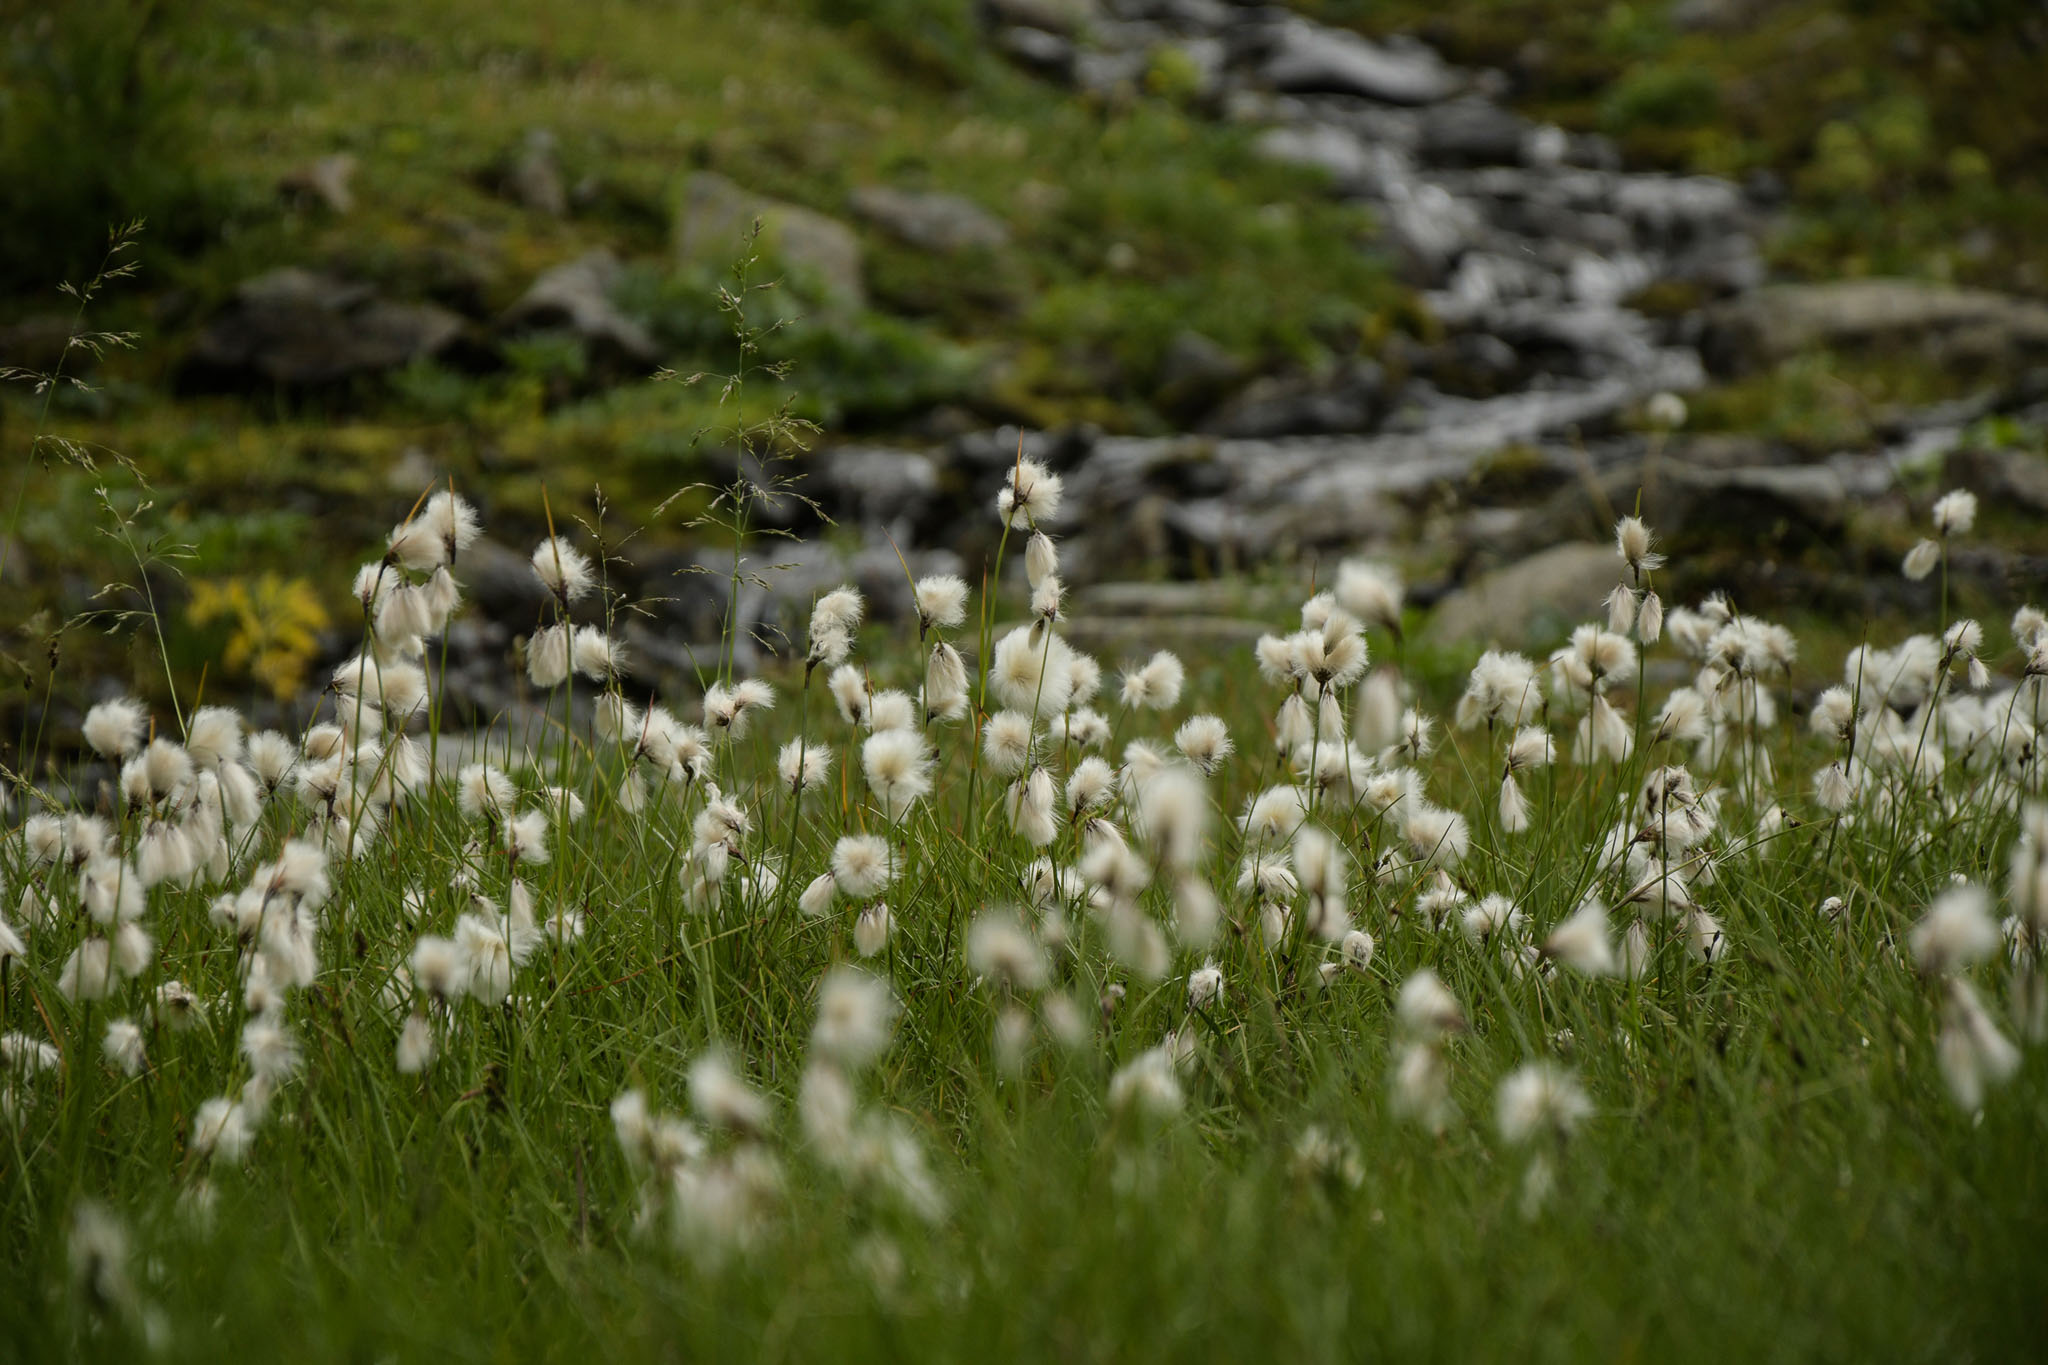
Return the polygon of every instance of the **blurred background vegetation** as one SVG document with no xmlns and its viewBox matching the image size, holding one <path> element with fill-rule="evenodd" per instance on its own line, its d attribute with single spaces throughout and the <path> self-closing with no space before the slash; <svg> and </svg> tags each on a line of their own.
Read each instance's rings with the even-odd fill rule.
<svg viewBox="0 0 2048 1365">
<path fill-rule="evenodd" d="M 0 400 L 9 500 L 26 493 L 7 564 L 16 673 L 100 577 L 93 472 L 42 469 L 28 448 L 45 427 L 136 462 L 167 540 L 198 548 L 197 631 L 219 633 L 261 593 L 289 597 L 300 640 L 339 615 L 347 568 L 429 480 L 454 475 L 503 527 L 538 525 L 543 488 L 590 489 L 635 512 L 702 475 L 719 426 L 718 385 L 656 383 L 650 354 L 678 373 L 731 370 L 734 344 L 714 296 L 740 240 L 690 231 L 693 176 L 723 176 L 748 212 L 818 214 L 856 241 L 863 262 L 851 287 L 796 264 L 779 291 L 749 297 L 787 383 L 749 391 L 760 412 L 787 401 L 828 433 L 925 442 L 1003 422 L 1152 433 L 1175 429 L 1175 340 L 1199 332 L 1243 373 L 1329 368 L 1435 326 L 1374 243 L 1370 215 L 1321 193 L 1318 174 L 1256 155 L 1255 129 L 1200 107 L 1200 81 L 1167 55 L 1116 97 L 1064 92 L 1003 60 L 970 0 L 581 0 L 186 0 L 0 0 L 0 363 L 46 371 L 61 358 L 90 382 L 43 399 L 22 385 Z M 1894 274 L 2037 294 L 2048 288 L 2048 122 L 2039 88 L 2048 20 L 2033 0 L 1299 0 L 1298 11 L 1372 35 L 1415 34 L 1457 64 L 1503 73 L 1506 103 L 1532 118 L 1613 138 L 1633 166 L 1729 176 L 1781 206 L 1765 257 L 1782 280 Z M 209 361 L 209 337 L 258 279 L 284 266 L 348 284 L 340 309 L 402 304 L 395 326 L 446 330 L 405 364 L 347 368 L 316 383 L 266 382 Z M 1871 441 L 1873 409 L 1954 396 L 1966 387 L 1910 362 L 1814 355 L 1725 384 L 1695 400 L 1696 424 L 1757 432 L 1812 450 Z M 601 249 L 617 264 L 600 292 L 625 324 L 624 351 L 509 323 L 542 273 Z M 993 211 L 1001 237 L 931 251 L 849 209 L 873 185 L 957 195 Z M 94 270 L 111 224 L 145 218 L 138 279 L 94 306 L 91 326 L 137 333 L 132 351 L 62 356 L 77 310 L 52 287 Z"/>
</svg>

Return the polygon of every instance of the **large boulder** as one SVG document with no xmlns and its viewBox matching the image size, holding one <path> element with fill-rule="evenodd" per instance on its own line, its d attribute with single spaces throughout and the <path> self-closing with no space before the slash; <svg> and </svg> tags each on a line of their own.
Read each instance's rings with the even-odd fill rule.
<svg viewBox="0 0 2048 1365">
<path fill-rule="evenodd" d="M 1523 159 L 1525 145 L 1534 130 L 1527 120 L 1485 99 L 1463 98 L 1429 108 L 1421 118 L 1421 151 L 1430 162 L 1451 166 L 1512 165 Z"/>
<path fill-rule="evenodd" d="M 955 194 L 906 191 L 884 186 L 867 186 L 854 190 L 850 203 L 856 214 L 909 245 L 931 252 L 951 254 L 974 249 L 1000 249 L 1009 243 L 1008 227 L 973 201 Z"/>
<path fill-rule="evenodd" d="M 1544 549 L 1519 562 L 1491 571 L 1442 598 L 1422 632 L 1422 644 L 1438 647 L 1483 644 L 1525 648 L 1539 646 L 1567 634 L 1574 624 L 1597 617 L 1606 596 L 1620 580 L 1623 568 L 1611 543 L 1571 542 Z"/>
<path fill-rule="evenodd" d="M 1729 301 L 1709 311 L 1703 347 L 1708 362 L 1720 373 L 1740 373 L 1814 349 L 1909 348 L 1937 363 L 1964 366 L 2020 363 L 2048 356 L 2048 304 L 1985 291 L 1900 279 L 1864 279 L 1815 284 L 1770 286 Z"/>
<path fill-rule="evenodd" d="M 727 268 L 738 256 L 755 221 L 761 224 L 760 246 L 766 255 L 795 278 L 792 282 L 827 303 L 856 309 L 865 305 L 861 247 L 855 232 L 842 222 L 811 209 L 754 194 L 715 172 L 696 172 L 684 181 L 676 221 L 676 248 L 681 264 Z"/>
<path fill-rule="evenodd" d="M 1201 425 L 1203 430 L 1224 436 L 1263 439 L 1283 436 L 1355 433 L 1372 430 L 1386 412 L 1389 400 L 1381 367 L 1367 360 L 1343 364 L 1326 376 L 1267 376 L 1253 381 Z"/>
<path fill-rule="evenodd" d="M 1459 79 L 1433 50 L 1418 44 L 1376 43 L 1346 31 L 1301 21 L 1290 21 L 1279 26 L 1258 75 L 1269 88 L 1286 93 L 1328 93 L 1352 95 L 1388 104 L 1408 106 L 1431 104 L 1457 94 Z"/>
<path fill-rule="evenodd" d="M 505 315 L 504 324 L 513 331 L 564 331 L 577 338 L 595 358 L 645 367 L 659 359 L 661 347 L 646 329 L 619 309 L 612 296 L 622 274 L 622 266 L 609 251 L 599 249 L 543 272 Z"/>
<path fill-rule="evenodd" d="M 186 378 L 204 385 L 237 387 L 255 384 L 316 389 L 444 354 L 458 343 L 465 329 L 461 317 L 435 305 L 392 302 L 379 297 L 371 286 L 300 267 L 283 267 L 241 283 L 228 307 L 201 333 L 186 361 Z"/>
<path fill-rule="evenodd" d="M 1261 134 L 1254 145 L 1257 153 L 1268 160 L 1323 171 L 1342 189 L 1370 184 L 1376 164 L 1373 150 L 1359 134 L 1347 128 L 1327 123 L 1310 123 L 1302 126 L 1270 128 Z"/>
</svg>

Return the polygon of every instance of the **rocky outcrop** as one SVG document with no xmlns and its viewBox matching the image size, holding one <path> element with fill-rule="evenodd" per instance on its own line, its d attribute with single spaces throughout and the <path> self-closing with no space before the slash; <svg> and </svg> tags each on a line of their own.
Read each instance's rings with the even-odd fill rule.
<svg viewBox="0 0 2048 1365">
<path fill-rule="evenodd" d="M 761 226 L 759 245 L 769 260 L 792 276 L 792 283 L 829 304 L 857 308 L 865 303 L 861 248 L 857 235 L 846 224 L 814 210 L 750 193 L 729 179 L 711 172 L 696 172 L 684 181 L 676 218 L 675 242 L 679 261 L 687 266 L 728 266 L 758 219 Z"/>
<path fill-rule="evenodd" d="M 907 244 L 930 252 L 953 254 L 973 249 L 994 250 L 1009 244 L 1009 229 L 985 209 L 963 196 L 933 192 L 911 192 L 883 186 L 865 186 L 854 191 L 850 201 L 854 213 Z"/>
<path fill-rule="evenodd" d="M 566 333 L 576 338 L 595 360 L 644 370 L 658 360 L 662 349 L 646 328 L 623 312 L 612 298 L 623 271 L 621 265 L 609 251 L 597 250 L 543 272 L 505 315 L 502 325 L 513 332 L 546 331 Z"/>
<path fill-rule="evenodd" d="M 371 286 L 301 267 L 282 267 L 242 282 L 228 306 L 201 332 L 185 361 L 183 378 L 197 387 L 248 387 L 321 388 L 445 354 L 463 337 L 465 326 L 460 316 L 431 304 L 393 302 L 383 298 Z"/>
<path fill-rule="evenodd" d="M 1704 350 L 1717 372 L 1740 373 L 1813 349 L 1897 348 L 1949 367 L 2006 366 L 2048 358 L 2048 305 L 1991 292 L 1902 279 L 1862 279 L 1813 284 L 1768 286 L 1717 306 L 1707 317 Z"/>
<path fill-rule="evenodd" d="M 1550 547 L 1514 564 L 1490 572 L 1439 600 L 1421 637 L 1422 644 L 1440 647 L 1480 644 L 1520 648 L 1539 647 L 1567 634 L 1574 624 L 1595 616 L 1604 598 L 1620 580 L 1623 567 L 1610 543 L 1573 542 Z"/>
</svg>

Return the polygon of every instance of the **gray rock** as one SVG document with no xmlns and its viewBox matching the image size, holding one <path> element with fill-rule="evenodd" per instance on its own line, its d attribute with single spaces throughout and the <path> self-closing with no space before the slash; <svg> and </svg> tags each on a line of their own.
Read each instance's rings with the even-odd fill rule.
<svg viewBox="0 0 2048 1365">
<path fill-rule="evenodd" d="M 1573 542 L 1547 548 L 1515 564 L 1491 571 L 1440 600 L 1420 636 L 1422 644 L 1439 647 L 1479 643 L 1525 648 L 1542 645 L 1567 634 L 1574 624 L 1597 617 L 1602 601 L 1620 579 L 1622 567 L 1611 543 Z"/>
<path fill-rule="evenodd" d="M 1652 473 L 1636 458 L 1606 469 L 1597 477 L 1602 499 L 1592 499 L 1580 479 L 1564 487 L 1517 527 L 1512 548 L 1526 551 L 1561 540 L 1605 535 L 1612 529 L 1612 508 L 1635 506 L 1640 493 L 1642 514 L 1671 545 L 1745 546 L 1765 550 L 1809 546 L 1840 534 L 1851 501 L 1852 479 L 1861 479 L 1870 465 L 1882 471 L 1882 462 L 1865 458 L 1848 471 L 1834 464 L 1697 467 L 1668 454 Z"/>
<path fill-rule="evenodd" d="M 857 236 L 846 224 L 813 210 L 750 193 L 723 176 L 710 172 L 696 172 L 683 183 L 676 223 L 676 249 L 681 263 L 726 268 L 738 256 L 755 220 L 762 224 L 760 244 L 765 254 L 796 277 L 796 283 L 817 293 L 826 302 L 854 309 L 865 305 L 861 247 Z"/>
<path fill-rule="evenodd" d="M 1679 487 L 1690 492 L 1693 502 L 1683 520 L 1694 527 L 1723 528 L 1775 528 L 1784 523 L 1817 536 L 1838 530 L 1845 520 L 1849 497 L 1844 481 L 1834 469 L 1824 465 L 1785 465 L 1716 470 L 1678 470 L 1672 477 Z"/>
<path fill-rule="evenodd" d="M 1076 613 L 1100 617 L 1172 617 L 1195 616 L 1221 617 L 1268 616 L 1287 610 L 1288 593 L 1235 578 L 1173 582 L 1114 581 L 1091 584 L 1076 591 L 1072 599 Z"/>
<path fill-rule="evenodd" d="M 1421 149 L 1425 158 L 1434 163 L 1457 166 L 1513 164 L 1523 159 L 1524 145 L 1532 130 L 1527 120 L 1489 101 L 1465 98 L 1434 106 L 1423 113 L 1421 129 Z"/>
<path fill-rule="evenodd" d="M 1961 486 L 1971 490 L 1990 503 L 2009 508 L 2017 508 L 2037 514 L 2048 513 L 2048 458 L 2021 450 L 1971 447 L 1966 446 L 1950 451 L 1944 466 L 1944 486 Z"/>
<path fill-rule="evenodd" d="M 1110 0 L 1110 10 L 1116 17 L 1127 20 L 1145 20 L 1158 23 L 1180 32 L 1212 34 L 1228 28 L 1240 18 L 1240 11 L 1223 0 Z"/>
<path fill-rule="evenodd" d="M 973 249 L 1000 249 L 1010 242 L 1009 228 L 980 206 L 965 197 L 948 193 L 907 191 L 881 186 L 867 186 L 854 190 L 850 202 L 854 212 L 907 244 L 929 251 L 950 254 Z"/>
<path fill-rule="evenodd" d="M 513 200 L 532 211 L 559 218 L 568 213 L 568 197 L 556 152 L 555 138 L 549 130 L 536 128 L 528 132 L 522 149 L 506 176 L 505 190 Z"/>
<path fill-rule="evenodd" d="M 483 616 L 494 622 L 506 623 L 521 632 L 531 630 L 538 622 L 549 597 L 526 556 L 503 543 L 484 536 L 461 552 L 454 573 Z"/>
<path fill-rule="evenodd" d="M 1073 35 L 1100 21 L 1100 12 L 1093 0 L 982 0 L 983 8 L 995 24 L 1021 26 L 1064 35 Z"/>
<path fill-rule="evenodd" d="M 187 359 L 187 375 L 204 383 L 245 384 L 255 382 L 301 388 L 327 386 L 359 375 L 384 371 L 445 353 L 463 335 L 463 319 L 449 311 L 429 304 L 403 304 L 380 299 L 371 287 L 298 267 L 286 267 L 254 277 L 240 285 L 231 304 L 201 333 Z"/>
<path fill-rule="evenodd" d="M 577 337 L 593 354 L 630 364 L 651 365 L 660 357 L 661 347 L 641 324 L 622 313 L 611 297 L 623 272 L 621 266 L 608 250 L 599 249 L 543 272 L 506 314 L 503 322 L 508 329 L 565 331 Z"/>
<path fill-rule="evenodd" d="M 1371 175 L 1375 162 L 1372 152 L 1363 138 L 1348 129 L 1327 123 L 1316 123 L 1298 127 L 1281 127 L 1269 129 L 1260 135 L 1255 144 L 1256 151 L 1268 160 L 1323 171 L 1342 186 L 1365 182 Z"/>
<path fill-rule="evenodd" d="M 1008 26 L 996 33 L 996 45 L 1009 57 L 1021 65 L 1047 78 L 1065 83 L 1071 82 L 1074 76 L 1076 51 L 1071 39 L 1042 29 L 1023 26 Z"/>
<path fill-rule="evenodd" d="M 1615 211 L 1635 224 L 1638 229 L 1666 241 L 1682 242 L 1736 229 L 1743 215 L 1742 190 L 1732 182 L 1708 176 L 1676 176 L 1641 174 L 1616 177 L 1612 192 Z"/>
<path fill-rule="evenodd" d="M 1434 183 L 1420 181 L 1390 187 L 1384 210 L 1386 234 L 1407 265 L 1411 278 L 1424 285 L 1441 282 L 1460 255 L 1479 238 L 1485 223 L 1477 205 Z"/>
<path fill-rule="evenodd" d="M 1153 402 L 1161 411 L 1179 420 L 1195 417 L 1214 408 L 1244 381 L 1245 366 L 1237 357 L 1204 334 L 1184 329 L 1171 340 L 1158 369 Z"/>
<path fill-rule="evenodd" d="M 1061 624 L 1062 637 L 1083 650 L 1104 654 L 1103 664 L 1114 667 L 1124 658 L 1139 658 L 1163 644 L 1174 644 L 1185 650 L 1246 651 L 1273 626 L 1260 620 L 1238 617 L 1200 615 L 1148 616 L 1074 615 Z"/>
<path fill-rule="evenodd" d="M 1226 436 L 1248 438 L 1356 433 L 1373 429 L 1388 408 L 1381 368 L 1367 361 L 1342 366 L 1324 379 L 1268 377 L 1253 381 L 1226 407 L 1203 424 L 1205 430 Z"/>
<path fill-rule="evenodd" d="M 1303 21 L 1281 24 L 1259 75 L 1266 85 L 1283 92 L 1348 94 L 1395 105 L 1423 105 L 1446 99 L 1458 91 L 1457 75 L 1431 50 L 1417 45 L 1378 44 L 1348 32 Z"/>
<path fill-rule="evenodd" d="M 352 182 L 358 163 L 352 154 L 338 153 L 317 158 L 285 175 L 279 182 L 280 192 L 290 198 L 319 203 L 339 216 L 349 213 L 354 205 Z"/>
<path fill-rule="evenodd" d="M 817 492 L 837 519 L 890 530 L 902 542 L 905 528 L 917 526 L 930 511 L 939 491 L 938 469 L 931 457 L 920 452 L 856 446 L 844 446 L 822 450 L 814 458 L 812 473 Z"/>
<path fill-rule="evenodd" d="M 1817 284 L 1769 286 L 1720 305 L 1709 312 L 1703 350 L 1716 371 L 1733 373 L 1765 365 L 1814 348 L 1911 347 L 1939 364 L 2012 364 L 2048 355 L 2048 305 L 1997 293 L 1901 279 L 1862 279 Z"/>
<path fill-rule="evenodd" d="M 1076 56 L 1072 81 L 1078 89 L 1106 99 L 1128 98 L 1141 88 L 1149 66 L 1149 55 L 1143 47 L 1113 50 L 1080 50 Z"/>
</svg>

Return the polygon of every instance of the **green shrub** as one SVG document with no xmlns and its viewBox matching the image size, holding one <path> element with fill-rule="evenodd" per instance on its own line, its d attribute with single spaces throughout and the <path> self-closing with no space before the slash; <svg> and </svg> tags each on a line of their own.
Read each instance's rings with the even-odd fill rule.
<svg viewBox="0 0 2048 1365">
<path fill-rule="evenodd" d="M 1631 68 L 1612 86 L 1602 103 L 1601 122 L 1612 133 L 1623 133 L 1642 128 L 1681 128 L 1698 126 L 1716 118 L 1720 108 L 1719 87 L 1713 73 L 1697 66 L 1638 65 Z"/>
</svg>

